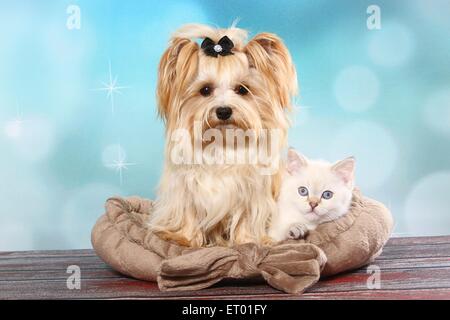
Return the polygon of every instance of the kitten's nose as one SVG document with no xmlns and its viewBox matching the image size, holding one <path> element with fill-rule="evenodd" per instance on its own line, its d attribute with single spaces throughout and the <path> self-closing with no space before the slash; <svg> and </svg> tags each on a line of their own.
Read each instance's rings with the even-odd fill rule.
<svg viewBox="0 0 450 320">
<path fill-rule="evenodd" d="M 314 200 L 311 200 L 309 203 L 313 211 L 318 205 L 318 202 Z"/>
<path fill-rule="evenodd" d="M 232 109 L 231 108 L 226 106 L 221 106 L 223 107 L 218 107 L 216 110 L 216 114 L 218 118 L 218 119 L 223 120 L 227 120 L 231 117 L 232 113 Z"/>
</svg>

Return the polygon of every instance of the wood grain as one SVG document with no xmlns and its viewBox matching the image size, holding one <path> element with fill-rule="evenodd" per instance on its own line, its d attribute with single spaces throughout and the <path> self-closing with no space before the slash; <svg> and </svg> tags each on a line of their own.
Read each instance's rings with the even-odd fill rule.
<svg viewBox="0 0 450 320">
<path fill-rule="evenodd" d="M 193 292 L 160 292 L 156 283 L 141 281 L 129 278 L 117 273 L 99 259 L 92 250 L 0 252 L 0 299 L 450 299 L 450 236 L 434 237 L 394 238 L 390 239 L 379 258 L 371 264 L 380 267 L 380 289 L 368 289 L 367 282 L 370 275 L 365 267 L 343 274 L 323 279 L 302 295 L 291 295 L 280 292 L 259 281 L 227 280 L 210 288 Z M 69 274 L 65 272 L 69 265 L 78 265 L 81 269 L 81 290 L 68 290 L 66 283 Z"/>
</svg>

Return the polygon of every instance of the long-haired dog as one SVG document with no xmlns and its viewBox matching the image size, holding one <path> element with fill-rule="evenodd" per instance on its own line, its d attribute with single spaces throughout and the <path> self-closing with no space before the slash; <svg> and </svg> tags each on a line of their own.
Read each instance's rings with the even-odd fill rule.
<svg viewBox="0 0 450 320">
<path fill-rule="evenodd" d="M 239 162 L 207 161 L 213 159 L 224 159 L 222 151 L 232 158 L 242 152 L 260 155 L 261 150 L 270 149 L 270 162 L 278 162 L 282 151 L 286 146 L 289 121 L 286 111 L 291 109 L 291 99 L 297 90 L 297 75 L 289 53 L 282 40 L 273 34 L 261 33 L 247 42 L 247 32 L 234 26 L 227 29 L 216 29 L 205 25 L 185 25 L 175 33 L 160 61 L 157 94 L 159 113 L 166 123 L 166 143 L 165 164 L 154 209 L 148 226 L 163 237 L 189 246 L 230 245 L 250 242 L 259 243 L 270 242 L 267 232 L 272 214 L 277 210 L 276 202 L 281 176 L 281 168 L 260 160 Z M 244 134 L 244 144 L 237 142 L 237 138 L 227 135 L 229 130 Z M 275 170 L 264 172 L 260 169 L 271 165 Z M 277 133 L 276 137 L 270 135 L 272 131 Z M 247 161 L 252 157 L 245 155 Z"/>
</svg>

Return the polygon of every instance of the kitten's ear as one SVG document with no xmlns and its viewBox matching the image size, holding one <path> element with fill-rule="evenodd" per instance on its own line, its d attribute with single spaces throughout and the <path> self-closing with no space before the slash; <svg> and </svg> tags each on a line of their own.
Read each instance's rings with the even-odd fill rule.
<svg viewBox="0 0 450 320">
<path fill-rule="evenodd" d="M 297 152 L 292 148 L 289 148 L 288 152 L 287 163 L 287 170 L 291 175 L 295 173 L 298 173 L 303 167 L 307 166 L 308 160 L 307 162 L 307 158 Z"/>
<path fill-rule="evenodd" d="M 355 163 L 355 158 L 353 157 L 349 157 L 345 159 L 337 162 L 331 167 L 332 171 L 336 173 L 340 178 L 342 178 L 345 183 L 351 185 L 353 184 L 354 177 Z"/>
</svg>

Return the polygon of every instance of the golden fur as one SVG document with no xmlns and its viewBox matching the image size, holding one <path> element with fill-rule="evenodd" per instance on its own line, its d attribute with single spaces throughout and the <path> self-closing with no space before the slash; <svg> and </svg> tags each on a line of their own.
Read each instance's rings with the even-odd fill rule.
<svg viewBox="0 0 450 320">
<path fill-rule="evenodd" d="M 212 128 L 224 133 L 225 129 L 255 130 L 257 139 L 256 147 L 262 147 L 261 131 L 273 129 L 280 132 L 280 142 L 271 156 L 277 161 L 286 144 L 289 121 L 285 111 L 291 109 L 291 97 L 297 92 L 297 81 L 296 72 L 289 53 L 282 41 L 275 35 L 262 32 L 246 43 L 247 31 L 237 28 L 217 29 L 202 25 L 186 25 L 174 34 L 160 61 L 157 94 L 159 113 L 166 123 L 166 146 L 165 163 L 154 211 L 149 222 L 150 227 L 164 237 L 191 246 L 220 245 L 230 245 L 249 242 L 261 243 L 269 240 L 267 231 L 271 216 L 277 209 L 275 201 L 280 187 L 281 171 L 280 167 L 272 174 L 261 174 L 261 163 L 234 164 L 173 163 L 173 151 L 180 145 L 171 138 L 178 129 L 183 129 L 190 134 L 190 139 L 183 141 L 184 146 L 191 147 L 199 143 L 203 148 L 210 144 L 203 138 L 195 137 L 195 122 L 201 123 L 200 133 Z M 208 37 L 216 42 L 226 34 L 234 43 L 233 55 L 213 57 L 206 56 L 196 40 Z M 224 105 L 233 108 L 233 117 L 224 122 L 214 116 L 216 108 Z M 207 85 L 214 90 L 210 97 L 201 96 L 200 89 Z M 242 86 L 248 89 L 248 95 L 238 95 L 235 91 L 235 86 Z M 249 142 L 245 149 L 252 149 Z"/>
</svg>

